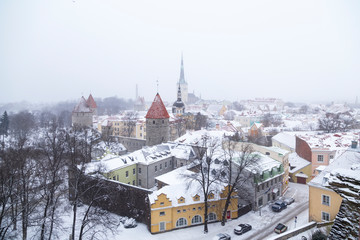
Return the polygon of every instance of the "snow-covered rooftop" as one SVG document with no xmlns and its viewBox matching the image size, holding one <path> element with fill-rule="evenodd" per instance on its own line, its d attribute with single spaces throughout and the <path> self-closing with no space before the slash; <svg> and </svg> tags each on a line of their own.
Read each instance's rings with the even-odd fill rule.
<svg viewBox="0 0 360 240">
<path fill-rule="evenodd" d="M 310 162 L 302 158 L 295 152 L 290 154 L 289 153 L 288 161 L 289 159 L 290 168 L 289 172 L 292 173 L 293 173 L 311 164 L 310 163 Z"/>
<path fill-rule="evenodd" d="M 195 157 L 195 154 L 191 146 L 177 143 L 165 143 L 150 147 L 144 147 L 143 149 L 135 151 L 129 154 L 120 156 L 113 154 L 108 154 L 98 161 L 95 161 L 87 164 L 87 168 L 86 172 L 90 173 L 97 169 L 101 165 L 105 168 L 105 172 L 109 172 L 117 169 L 137 163 L 148 164 L 165 159 L 165 158 L 174 157 L 181 159 L 190 159 Z"/>
<path fill-rule="evenodd" d="M 272 139 L 293 149 L 295 149 L 296 141 L 296 140 L 295 136 L 286 132 L 282 132 L 277 134 L 272 138 Z"/>
<path fill-rule="evenodd" d="M 355 149 L 349 148 L 341 155 L 337 158 L 331 163 L 321 172 L 313 179 L 308 183 L 310 186 L 325 187 L 328 185 L 328 178 L 330 177 L 330 173 L 337 174 L 335 173 L 340 173 L 345 176 L 349 176 L 360 180 L 360 167 L 359 169 L 360 161 L 360 148 Z"/>
<path fill-rule="evenodd" d="M 351 132 L 335 133 L 319 134 L 315 132 L 308 132 L 306 133 L 300 133 L 296 134 L 296 136 L 304 140 L 308 143 L 311 148 L 327 148 L 330 150 L 340 150 L 345 149 L 351 146 L 351 142 L 354 140 L 358 140 L 360 136 L 360 132 Z"/>
</svg>

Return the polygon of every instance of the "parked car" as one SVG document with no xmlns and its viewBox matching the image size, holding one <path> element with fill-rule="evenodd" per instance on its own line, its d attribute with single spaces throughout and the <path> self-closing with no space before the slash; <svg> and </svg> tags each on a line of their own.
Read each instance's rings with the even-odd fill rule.
<svg viewBox="0 0 360 240">
<path fill-rule="evenodd" d="M 216 235 L 212 240 L 231 240 L 231 236 L 225 233 L 220 233 Z"/>
<path fill-rule="evenodd" d="M 275 227 L 274 232 L 279 234 L 285 232 L 288 228 L 287 226 L 281 223 L 280 223 Z"/>
<path fill-rule="evenodd" d="M 234 229 L 234 233 L 238 235 L 240 235 L 249 231 L 252 229 L 252 226 L 248 224 L 240 224 Z"/>
<path fill-rule="evenodd" d="M 287 205 L 284 201 L 280 200 L 277 200 L 272 206 L 272 210 L 275 212 L 279 212 L 281 211 L 287 207 Z"/>
<path fill-rule="evenodd" d="M 287 197 L 282 200 L 288 205 L 292 204 L 295 200 L 295 199 L 291 197 Z"/>
</svg>

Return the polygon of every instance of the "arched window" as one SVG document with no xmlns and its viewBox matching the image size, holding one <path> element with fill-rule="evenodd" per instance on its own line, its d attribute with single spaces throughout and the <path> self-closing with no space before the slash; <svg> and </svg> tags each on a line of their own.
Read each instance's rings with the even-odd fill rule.
<svg viewBox="0 0 360 240">
<path fill-rule="evenodd" d="M 192 219 L 191 223 L 194 224 L 198 224 L 202 222 L 202 219 L 200 215 L 195 215 Z"/>
<path fill-rule="evenodd" d="M 180 227 L 188 225 L 187 224 L 187 220 L 184 218 L 179 218 L 176 223 L 176 227 Z"/>
<path fill-rule="evenodd" d="M 216 214 L 212 212 L 211 213 L 210 212 L 208 216 L 209 222 L 212 221 L 216 221 Z"/>
</svg>

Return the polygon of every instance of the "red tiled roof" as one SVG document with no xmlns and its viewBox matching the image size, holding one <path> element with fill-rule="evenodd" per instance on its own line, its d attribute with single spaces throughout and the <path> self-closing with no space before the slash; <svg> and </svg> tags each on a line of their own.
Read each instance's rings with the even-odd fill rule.
<svg viewBox="0 0 360 240">
<path fill-rule="evenodd" d="M 86 102 L 87 102 L 88 106 L 91 108 L 97 108 L 96 102 L 94 100 L 91 94 L 90 94 Z"/>
<path fill-rule="evenodd" d="M 73 111 L 74 112 L 79 112 L 77 113 L 86 112 L 92 112 L 94 111 L 90 109 L 87 103 L 87 102 L 83 96 L 80 100 L 80 101 L 75 107 Z"/>
<path fill-rule="evenodd" d="M 152 104 L 145 117 L 145 118 L 156 119 L 168 118 L 170 117 L 167 111 L 159 94 L 157 93 Z"/>
</svg>

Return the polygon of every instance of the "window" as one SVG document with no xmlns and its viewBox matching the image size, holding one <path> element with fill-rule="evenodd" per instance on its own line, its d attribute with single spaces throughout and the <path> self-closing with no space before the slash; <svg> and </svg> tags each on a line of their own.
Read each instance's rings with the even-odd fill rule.
<svg viewBox="0 0 360 240">
<path fill-rule="evenodd" d="M 317 161 L 319 162 L 323 162 L 324 160 L 324 156 L 322 155 L 318 155 L 318 157 Z"/>
<path fill-rule="evenodd" d="M 162 170 L 162 164 L 160 164 L 160 170 Z"/>
<path fill-rule="evenodd" d="M 277 178 L 274 179 L 275 185 L 277 182 Z"/>
<path fill-rule="evenodd" d="M 188 225 L 187 224 L 187 220 L 185 218 L 181 218 L 179 219 L 178 219 L 176 223 L 176 227 L 180 227 Z"/>
<path fill-rule="evenodd" d="M 155 172 L 157 172 L 157 166 L 155 166 Z"/>
<path fill-rule="evenodd" d="M 163 125 L 164 124 L 164 120 L 162 120 Z"/>
<path fill-rule="evenodd" d="M 135 180 L 133 180 L 133 185 L 135 185 Z"/>
<path fill-rule="evenodd" d="M 129 175 L 129 172 L 127 170 L 126 172 L 126 177 L 130 176 Z"/>
<path fill-rule="evenodd" d="M 273 185 L 273 178 L 271 181 L 271 185 Z"/>
<path fill-rule="evenodd" d="M 194 211 L 196 211 L 196 208 L 191 209 Z"/>
<path fill-rule="evenodd" d="M 138 168 L 138 173 L 141 174 L 141 168 Z"/>
<path fill-rule="evenodd" d="M 116 176 L 113 176 L 113 180 L 116 180 Z"/>
<path fill-rule="evenodd" d="M 262 190 L 264 190 L 264 184 L 260 185 L 262 186 Z"/>
<path fill-rule="evenodd" d="M 165 216 L 165 212 L 164 211 L 160 212 L 159 216 L 160 215 L 161 216 Z"/>
<path fill-rule="evenodd" d="M 181 211 L 182 210 L 177 210 L 177 213 L 180 213 Z"/>
<path fill-rule="evenodd" d="M 160 222 L 159 229 L 159 231 L 165 231 L 166 230 L 166 226 L 165 222 Z"/>
<path fill-rule="evenodd" d="M 140 137 L 142 137 L 142 133 L 140 133 Z"/>
<path fill-rule="evenodd" d="M 116 178 L 117 181 L 119 181 L 119 175 L 117 175 Z"/>
<path fill-rule="evenodd" d="M 163 206 L 164 204 L 164 202 L 160 202 L 160 205 Z"/>
<path fill-rule="evenodd" d="M 332 159 L 334 158 L 334 155 L 330 155 L 329 158 Z"/>
<path fill-rule="evenodd" d="M 325 205 L 330 206 L 330 196 L 324 195 L 322 195 L 322 204 Z"/>
<path fill-rule="evenodd" d="M 155 120 L 153 120 L 153 124 L 155 124 Z"/>
<path fill-rule="evenodd" d="M 259 192 L 260 188 L 261 187 L 257 186 L 257 192 Z"/>
<path fill-rule="evenodd" d="M 271 196 L 269 192 L 267 195 L 267 201 L 270 201 L 270 198 Z"/>
<path fill-rule="evenodd" d="M 261 198 L 263 197 L 259 198 L 258 203 L 258 205 L 259 207 L 263 205 L 263 198 Z"/>
<path fill-rule="evenodd" d="M 216 214 L 212 212 L 210 214 L 209 212 L 208 219 L 210 221 L 216 221 Z"/>
<path fill-rule="evenodd" d="M 139 186 L 141 186 L 141 179 L 138 180 Z"/>
<path fill-rule="evenodd" d="M 198 210 L 201 210 L 201 207 L 198 207 Z"/>
<path fill-rule="evenodd" d="M 136 171 L 134 167 L 133 171 L 133 175 L 135 175 Z"/>
<path fill-rule="evenodd" d="M 270 187 L 269 186 L 269 182 L 266 182 L 266 188 Z"/>
<path fill-rule="evenodd" d="M 167 162 L 164 163 L 165 167 L 166 169 L 167 167 Z"/>
<path fill-rule="evenodd" d="M 202 220 L 201 216 L 197 215 L 196 215 L 192 218 L 191 223 L 192 224 L 198 224 L 202 222 Z"/>
<path fill-rule="evenodd" d="M 330 221 L 330 214 L 326 212 L 322 212 L 322 221 Z"/>
<path fill-rule="evenodd" d="M 130 185 L 130 182 L 126 183 Z"/>
</svg>

